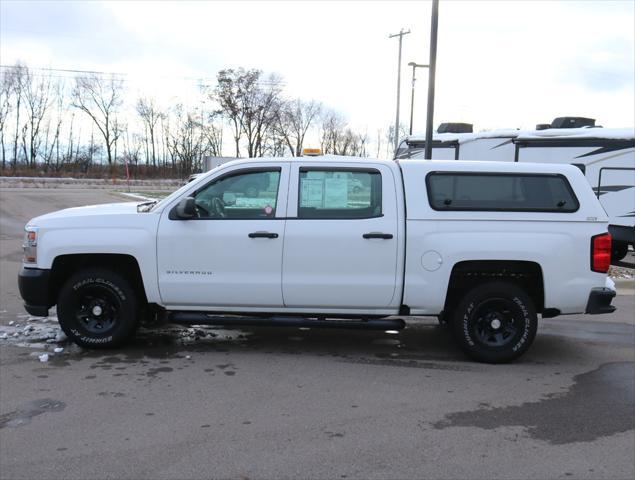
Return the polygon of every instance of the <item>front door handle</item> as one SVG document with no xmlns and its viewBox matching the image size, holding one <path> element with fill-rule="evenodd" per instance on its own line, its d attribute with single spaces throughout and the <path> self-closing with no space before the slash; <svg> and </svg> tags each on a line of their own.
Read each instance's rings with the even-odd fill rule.
<svg viewBox="0 0 635 480">
<path fill-rule="evenodd" d="M 258 232 L 253 232 L 248 234 L 249 239 L 250 238 L 268 238 L 273 239 L 278 238 L 278 234 L 269 232 L 260 231 Z"/>
<path fill-rule="evenodd" d="M 367 233 L 363 234 L 363 238 L 366 239 L 392 239 L 394 235 L 385 233 L 377 232 L 369 232 L 371 233 Z"/>
</svg>

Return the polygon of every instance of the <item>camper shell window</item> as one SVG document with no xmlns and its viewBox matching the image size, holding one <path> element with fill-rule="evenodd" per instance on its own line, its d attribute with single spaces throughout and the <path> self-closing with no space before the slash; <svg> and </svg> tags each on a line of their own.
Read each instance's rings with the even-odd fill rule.
<svg viewBox="0 0 635 480">
<path fill-rule="evenodd" d="M 425 178 L 430 206 L 435 210 L 444 211 L 504 211 L 527 212 L 576 212 L 579 208 L 579 203 L 567 179 L 560 174 L 523 174 L 464 172 L 431 172 Z"/>
</svg>

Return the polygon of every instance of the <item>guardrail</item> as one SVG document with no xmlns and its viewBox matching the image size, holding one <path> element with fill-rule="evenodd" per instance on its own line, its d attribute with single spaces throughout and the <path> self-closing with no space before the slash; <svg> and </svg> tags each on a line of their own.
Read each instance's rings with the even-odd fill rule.
<svg viewBox="0 0 635 480">
<path fill-rule="evenodd" d="M 86 188 L 109 189 L 126 189 L 129 187 L 135 187 L 135 189 L 168 190 L 173 190 L 183 185 L 185 181 L 178 179 L 166 179 L 144 180 L 132 179 L 128 181 L 125 179 L 100 179 L 37 177 L 0 177 L 0 188 Z"/>
</svg>

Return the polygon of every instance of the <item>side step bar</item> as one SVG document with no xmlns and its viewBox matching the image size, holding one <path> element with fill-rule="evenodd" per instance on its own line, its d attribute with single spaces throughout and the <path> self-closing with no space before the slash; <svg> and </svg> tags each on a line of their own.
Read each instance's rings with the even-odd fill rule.
<svg viewBox="0 0 635 480">
<path fill-rule="evenodd" d="M 224 316 L 214 315 L 202 312 L 173 312 L 168 315 L 167 322 L 176 324 L 193 325 L 234 326 L 258 326 L 297 327 L 372 330 L 402 330 L 406 326 L 404 319 L 375 319 L 361 320 L 339 319 L 334 320 L 305 318 L 301 317 L 254 317 Z"/>
</svg>

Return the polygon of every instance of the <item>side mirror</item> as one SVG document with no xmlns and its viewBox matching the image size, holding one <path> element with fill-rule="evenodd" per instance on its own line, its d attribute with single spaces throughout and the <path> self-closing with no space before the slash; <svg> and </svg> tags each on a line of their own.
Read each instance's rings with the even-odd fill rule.
<svg viewBox="0 0 635 480">
<path fill-rule="evenodd" d="M 186 219 L 193 218 L 197 216 L 195 205 L 195 201 L 194 197 L 186 197 L 179 202 L 176 206 L 175 209 L 178 219 Z"/>
</svg>

